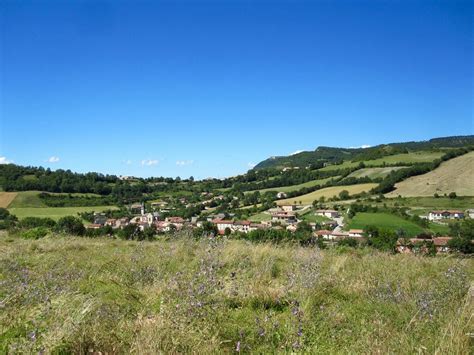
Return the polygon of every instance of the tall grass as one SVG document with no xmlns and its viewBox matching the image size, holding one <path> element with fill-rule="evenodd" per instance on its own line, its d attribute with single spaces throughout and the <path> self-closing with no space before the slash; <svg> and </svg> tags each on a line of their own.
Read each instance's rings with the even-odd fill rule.
<svg viewBox="0 0 474 355">
<path fill-rule="evenodd" d="M 322 251 L 290 245 L 253 244 L 237 240 L 193 240 L 185 236 L 151 243 L 113 240 L 48 237 L 33 242 L 4 235 L 0 237 L 0 308 L 0 352 L 17 353 L 82 353 L 91 352 L 114 353 L 208 353 L 257 352 L 360 353 L 469 353 L 469 335 L 472 331 L 472 295 L 468 292 L 473 274 L 472 260 L 449 257 L 428 258 L 405 255 L 390 255 L 368 250 L 345 252 L 338 250 Z"/>
</svg>

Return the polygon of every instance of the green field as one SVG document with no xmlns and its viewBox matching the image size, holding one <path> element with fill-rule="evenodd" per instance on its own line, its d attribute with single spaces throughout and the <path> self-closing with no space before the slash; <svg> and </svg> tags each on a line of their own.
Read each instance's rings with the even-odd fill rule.
<svg viewBox="0 0 474 355">
<path fill-rule="evenodd" d="M 9 208 L 32 208 L 47 207 L 43 201 L 39 196 L 42 191 L 21 191 L 17 193 L 16 198 L 10 203 Z M 64 193 L 47 193 L 54 195 L 67 195 L 78 196 L 97 197 L 101 196 L 97 194 L 87 193 L 70 193 L 72 194 Z"/>
<path fill-rule="evenodd" d="M 423 152 L 415 152 L 404 154 L 397 154 L 373 160 L 364 161 L 364 164 L 369 167 L 378 166 L 382 166 L 383 164 L 412 163 L 430 162 L 439 158 L 445 154 L 445 152 L 439 152 L 425 151 Z M 323 171 L 328 171 L 358 166 L 360 162 L 345 161 L 343 164 L 337 165 L 332 165 L 319 169 Z"/>
<path fill-rule="evenodd" d="M 309 210 L 311 211 L 299 216 L 302 220 L 312 223 L 322 223 L 331 221 L 332 220 L 324 216 L 315 215 L 313 210 Z"/>
<path fill-rule="evenodd" d="M 394 231 L 401 229 L 405 231 L 408 236 L 415 236 L 426 231 L 434 233 L 439 233 L 444 234 L 448 232 L 448 228 L 445 226 L 430 224 L 430 228 L 426 230 L 417 224 L 413 222 L 404 219 L 398 216 L 387 213 L 370 213 L 362 212 L 356 214 L 354 218 L 349 223 L 347 227 L 349 229 L 365 229 L 369 226 L 374 226 L 382 229 L 386 229 Z"/>
<path fill-rule="evenodd" d="M 383 178 L 390 174 L 390 172 L 401 169 L 405 168 L 403 167 L 383 167 L 379 168 L 366 168 L 360 169 L 351 173 L 348 177 L 349 178 L 353 177 L 356 178 L 368 177 L 372 179 Z"/>
<path fill-rule="evenodd" d="M 381 204 L 385 204 L 388 206 L 403 206 L 415 208 L 436 209 L 474 209 L 474 197 L 463 196 L 452 199 L 445 197 L 436 198 L 432 197 L 416 197 L 394 198 L 389 198 L 382 200 Z"/>
<path fill-rule="evenodd" d="M 335 176 L 333 177 L 309 181 L 305 183 L 294 185 L 278 187 L 268 188 L 259 190 L 251 191 L 247 191 L 244 193 L 252 193 L 256 191 L 259 191 L 260 193 L 264 193 L 268 191 L 283 192 L 290 192 L 299 190 L 303 188 L 312 187 L 318 185 L 323 185 L 329 181 L 333 179 L 336 181 L 339 179 L 339 176 Z"/>
<path fill-rule="evenodd" d="M 92 212 L 90 211 L 100 212 L 108 210 L 118 209 L 114 206 L 92 206 L 90 207 L 32 207 L 10 208 L 8 209 L 11 214 L 16 215 L 20 219 L 27 217 L 48 217 L 57 220 L 62 217 L 70 215 L 75 216 L 80 212 Z"/>
<path fill-rule="evenodd" d="M 267 221 L 271 220 L 271 215 L 268 213 L 266 213 L 262 212 L 249 217 L 248 220 L 252 221 L 253 222 L 258 222 Z"/>
<path fill-rule="evenodd" d="M 54 236 L 34 241 L 0 234 L 0 293 L 2 297 L 0 348 L 1 354 L 128 354 L 229 354 L 237 351 L 259 354 L 280 353 L 323 354 L 470 354 L 471 345 L 473 299 L 468 290 L 474 279 L 474 260 L 469 258 L 423 257 L 412 255 L 392 255 L 364 249 L 343 253 L 338 249 L 322 251 L 317 249 L 286 245 L 257 244 L 236 240 L 200 240 L 178 235 L 168 241 L 144 242 Z"/>
<path fill-rule="evenodd" d="M 359 184 L 353 185 L 337 186 L 320 189 L 307 194 L 277 201 L 277 205 L 292 204 L 296 203 L 299 204 L 300 200 L 302 205 L 312 204 L 313 200 L 317 200 L 322 197 L 331 198 L 338 195 L 341 191 L 346 190 L 348 191 L 350 195 L 358 194 L 365 191 L 367 192 L 378 185 L 374 183 L 369 183 L 367 184 Z"/>
</svg>

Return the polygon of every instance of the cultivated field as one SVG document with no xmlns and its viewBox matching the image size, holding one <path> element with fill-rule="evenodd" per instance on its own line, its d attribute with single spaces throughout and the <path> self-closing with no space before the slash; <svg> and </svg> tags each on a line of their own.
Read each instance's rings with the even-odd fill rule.
<svg viewBox="0 0 474 355">
<path fill-rule="evenodd" d="M 83 212 L 101 212 L 107 210 L 113 210 L 118 208 L 114 206 L 91 206 L 89 207 L 36 207 L 14 208 L 10 208 L 8 209 L 11 214 L 16 215 L 20 219 L 27 217 L 48 217 L 57 220 L 62 217 L 67 216 L 77 216 L 78 213 Z"/>
<path fill-rule="evenodd" d="M 365 166 L 380 166 L 384 164 L 389 164 L 393 165 L 399 163 L 411 163 L 430 162 L 435 160 L 439 158 L 446 153 L 444 152 L 421 151 L 423 152 L 415 152 L 404 154 L 397 154 L 373 160 L 364 161 Z M 333 170 L 342 168 L 355 167 L 359 165 L 359 162 L 346 161 L 342 164 L 338 165 L 331 165 L 323 168 L 320 170 Z"/>
<path fill-rule="evenodd" d="M 388 194 L 387 197 L 395 197 L 399 195 L 408 197 L 413 196 L 432 196 L 437 192 L 439 195 L 448 194 L 455 191 L 458 196 L 474 196 L 474 151 L 464 155 L 447 161 L 443 163 L 436 169 L 426 174 L 411 177 L 395 185 L 396 190 Z"/>
<path fill-rule="evenodd" d="M 268 191 L 286 192 L 290 192 L 299 190 L 306 187 L 312 187 L 318 185 L 323 185 L 328 182 L 328 181 L 333 180 L 337 181 L 339 178 L 339 176 L 333 176 L 335 177 L 325 178 L 326 179 L 313 180 L 305 183 L 294 185 L 279 187 L 268 188 L 259 190 L 255 190 L 261 192 L 259 193 L 264 193 Z M 248 191 L 244 193 L 252 193 L 256 191 L 254 191 Z"/>
<path fill-rule="evenodd" d="M 360 193 L 365 191 L 366 193 L 378 185 L 374 183 L 369 183 L 365 184 L 361 184 L 341 186 L 336 186 L 320 189 L 307 194 L 277 201 L 277 205 L 292 204 L 296 202 L 304 205 L 307 204 L 311 204 L 315 200 L 317 200 L 322 197 L 331 198 L 338 195 L 341 191 L 346 190 L 352 195 Z"/>
<path fill-rule="evenodd" d="M 372 226 L 393 231 L 394 233 L 398 230 L 403 229 L 408 236 L 415 236 L 421 233 L 426 232 L 446 234 L 449 230 L 448 226 L 438 225 L 431 223 L 429 228 L 425 229 L 413 222 L 392 214 L 386 213 L 368 213 L 362 212 L 356 214 L 354 218 L 348 224 L 347 228 L 360 229 L 364 229 L 369 226 Z"/>
<path fill-rule="evenodd" d="M 17 194 L 16 192 L 0 192 L 0 207 L 3 208 L 7 208 L 15 198 L 16 198 Z"/>
<path fill-rule="evenodd" d="M 386 177 L 392 171 L 402 169 L 405 167 L 382 167 L 380 168 L 366 168 L 360 169 L 351 173 L 348 177 L 348 178 L 352 177 L 357 178 L 368 177 L 373 179 Z"/>
<path fill-rule="evenodd" d="M 170 241 L 146 242 L 130 242 L 106 239 L 85 239 L 55 236 L 35 241 L 0 236 L 0 292 L 2 301 L 0 347 L 1 353 L 148 353 L 292 353 L 414 353 L 469 354 L 473 304 L 468 286 L 473 282 L 474 261 L 470 259 L 420 257 L 408 255 L 391 255 L 363 249 L 345 253 L 292 246 L 247 243 L 242 241 L 195 240 L 178 235 Z"/>
</svg>

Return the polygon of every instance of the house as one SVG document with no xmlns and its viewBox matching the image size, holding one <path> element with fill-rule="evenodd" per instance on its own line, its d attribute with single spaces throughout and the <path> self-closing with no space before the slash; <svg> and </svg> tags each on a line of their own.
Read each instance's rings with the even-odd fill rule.
<svg viewBox="0 0 474 355">
<path fill-rule="evenodd" d="M 249 227 L 249 231 L 259 230 L 263 229 L 267 229 L 269 228 L 268 224 L 260 223 L 251 223 Z"/>
<path fill-rule="evenodd" d="M 116 221 L 116 227 L 118 228 L 122 228 L 128 225 L 129 223 L 129 219 L 125 217 L 121 218 Z"/>
<path fill-rule="evenodd" d="M 284 192 L 278 192 L 276 196 L 277 200 L 278 199 L 286 198 L 287 196 L 288 195 Z"/>
<path fill-rule="evenodd" d="M 232 229 L 234 222 L 230 220 L 223 220 L 217 219 L 219 220 L 213 220 L 212 223 L 214 223 L 217 227 L 219 234 L 224 234 L 227 227 L 228 228 L 231 230 L 233 230 Z"/>
<path fill-rule="evenodd" d="M 250 221 L 245 220 L 243 221 L 236 221 L 233 225 L 233 230 L 236 231 L 240 232 L 247 233 L 250 231 L 250 227 L 251 223 Z"/>
<path fill-rule="evenodd" d="M 474 219 L 474 209 L 468 209 L 467 211 L 466 209 L 466 214 L 469 218 Z"/>
<path fill-rule="evenodd" d="M 446 219 L 463 219 L 464 217 L 464 212 L 459 210 L 435 210 L 437 211 L 433 211 L 429 212 L 428 218 L 430 221 L 434 221 Z"/>
<path fill-rule="evenodd" d="M 315 232 L 314 231 L 314 235 L 318 237 L 322 237 L 325 240 L 336 241 L 350 237 L 349 236 L 349 234 L 344 232 L 340 232 L 327 230 L 320 230 Z"/>
<path fill-rule="evenodd" d="M 115 228 L 117 223 L 117 219 L 109 218 L 111 219 L 107 219 L 105 223 L 105 226 L 110 226 L 114 228 Z"/>
<path fill-rule="evenodd" d="M 435 247 L 436 253 L 447 253 L 451 250 L 448 245 L 449 241 L 453 238 L 449 237 L 435 237 L 430 239 L 414 238 L 407 239 L 401 238 L 397 240 L 396 247 L 396 251 L 400 253 L 408 254 L 412 253 L 421 254 L 425 254 L 429 252 L 429 247 L 433 244 Z"/>
<path fill-rule="evenodd" d="M 183 218 L 179 217 L 169 217 L 164 220 L 170 225 L 172 224 L 173 225 L 177 228 L 175 229 L 181 229 L 184 225 L 185 221 Z"/>
<path fill-rule="evenodd" d="M 94 220 L 93 224 L 98 224 L 102 226 L 105 225 L 106 221 L 107 221 L 107 217 L 102 213 L 95 213 L 94 216 Z"/>
<path fill-rule="evenodd" d="M 298 227 L 294 224 L 290 225 L 289 224 L 286 228 L 286 230 L 293 233 L 296 232 L 297 228 Z"/>
<path fill-rule="evenodd" d="M 296 210 L 296 206 L 294 205 L 281 205 L 280 207 L 282 211 L 287 212 L 292 212 Z"/>
<path fill-rule="evenodd" d="M 329 218 L 336 218 L 340 217 L 340 216 L 339 212 L 335 210 L 323 209 L 321 210 L 317 210 L 315 211 L 315 215 L 322 216 Z"/>
<path fill-rule="evenodd" d="M 271 214 L 272 218 L 272 222 L 280 222 L 286 224 L 292 224 L 297 222 L 296 215 L 291 212 L 283 211 L 281 212 L 276 212 Z"/>
<path fill-rule="evenodd" d="M 347 236 L 355 238 L 359 238 L 363 237 L 363 235 L 364 231 L 361 229 L 350 229 L 349 231 L 349 235 Z"/>
</svg>

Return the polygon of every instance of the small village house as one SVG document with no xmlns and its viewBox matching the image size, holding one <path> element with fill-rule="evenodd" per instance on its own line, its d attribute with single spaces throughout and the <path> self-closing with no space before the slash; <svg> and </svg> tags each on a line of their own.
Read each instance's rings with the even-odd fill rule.
<svg viewBox="0 0 474 355">
<path fill-rule="evenodd" d="M 315 211 L 315 215 L 322 216 L 329 218 L 336 218 L 340 217 L 340 216 L 339 212 L 335 210 L 325 209 L 320 209 L 322 210 L 317 210 Z"/>
<path fill-rule="evenodd" d="M 428 217 L 429 221 L 437 221 L 445 219 L 463 219 L 464 217 L 464 212 L 459 210 L 437 210 L 433 211 L 430 211 Z"/>
</svg>

